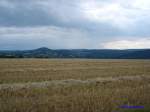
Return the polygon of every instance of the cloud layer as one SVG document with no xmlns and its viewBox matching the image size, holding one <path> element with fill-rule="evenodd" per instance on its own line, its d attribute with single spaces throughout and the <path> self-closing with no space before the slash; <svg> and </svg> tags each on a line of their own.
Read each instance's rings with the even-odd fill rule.
<svg viewBox="0 0 150 112">
<path fill-rule="evenodd" d="M 150 44 L 149 44 L 150 32 L 149 33 L 150 25 L 150 14 L 149 16 L 150 8 L 150 0 L 107 0 L 103 1 L 99 0 L 54 0 L 1 0 L 0 3 L 0 49 L 30 49 L 38 47 L 44 46 L 56 49 L 59 48 L 85 48 L 89 49 L 96 48 L 96 49 L 103 48 L 117 48 L 121 49 L 132 48 L 149 48 Z M 137 45 L 133 42 L 137 40 Z M 147 45 L 141 44 L 147 42 Z"/>
<path fill-rule="evenodd" d="M 16 50 L 22 49 L 26 49 L 37 48 L 41 46 L 45 46 L 54 49 L 77 49 L 84 48 L 84 49 L 88 48 L 92 49 L 93 48 L 97 48 L 98 46 L 97 41 L 98 43 L 97 39 L 91 38 L 89 36 L 88 32 L 80 30 L 56 27 L 54 26 L 50 26 L 52 27 L 26 27 L 22 28 L 14 27 L 9 27 L 11 28 L 6 27 L 0 28 L 1 42 L 0 40 L 1 49 L 18 49 Z"/>
<path fill-rule="evenodd" d="M 142 49 L 146 48 L 150 49 L 150 38 L 145 38 L 147 39 L 142 38 L 144 39 L 132 40 L 121 40 L 108 42 L 103 44 L 103 47 L 107 49 L 111 49 L 109 48 L 114 49 Z"/>
</svg>

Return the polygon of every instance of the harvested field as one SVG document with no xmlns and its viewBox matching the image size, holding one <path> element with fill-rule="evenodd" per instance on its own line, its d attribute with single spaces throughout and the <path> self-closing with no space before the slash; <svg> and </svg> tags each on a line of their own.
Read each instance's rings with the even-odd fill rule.
<svg viewBox="0 0 150 112">
<path fill-rule="evenodd" d="M 0 110 L 3 112 L 149 112 L 150 110 L 150 60 L 103 60 L 69 59 L 2 59 L 0 62 Z M 142 109 L 124 109 L 119 107 L 123 105 L 128 105 L 135 106 L 140 105 L 145 107 Z"/>
</svg>

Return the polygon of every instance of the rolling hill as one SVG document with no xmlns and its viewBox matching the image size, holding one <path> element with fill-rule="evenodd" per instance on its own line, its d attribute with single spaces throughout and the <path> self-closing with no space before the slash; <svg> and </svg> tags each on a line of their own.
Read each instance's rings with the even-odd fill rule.
<svg viewBox="0 0 150 112">
<path fill-rule="evenodd" d="M 0 52 L 0 58 L 80 58 L 103 59 L 150 59 L 150 49 L 130 49 L 124 50 L 106 49 L 73 49 L 59 49 L 55 50 L 44 47 L 32 50 L 30 50 L 14 51 L 2 50 Z"/>
</svg>

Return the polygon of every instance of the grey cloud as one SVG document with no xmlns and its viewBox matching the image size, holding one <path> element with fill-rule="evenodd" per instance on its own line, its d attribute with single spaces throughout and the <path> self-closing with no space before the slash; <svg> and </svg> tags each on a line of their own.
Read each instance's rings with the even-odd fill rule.
<svg viewBox="0 0 150 112">
<path fill-rule="evenodd" d="M 134 38 L 132 39 L 141 38 L 146 38 L 150 37 L 150 33 L 149 31 L 150 27 L 150 23 L 149 21 L 150 17 L 148 13 L 150 11 L 147 9 L 141 9 L 140 7 L 132 6 L 131 1 L 127 0 L 107 0 L 103 1 L 91 0 L 1 0 L 0 3 L 0 47 L 4 49 L 12 48 L 13 49 L 21 48 L 22 49 L 30 48 L 34 48 L 42 46 L 47 46 L 51 48 L 101 48 L 100 43 L 117 39 Z M 93 16 L 90 16 L 90 20 L 86 15 L 91 11 L 81 6 L 91 1 L 95 1 L 96 3 L 101 4 L 98 8 L 103 8 L 100 6 L 106 6 L 106 10 L 108 9 L 108 11 L 100 11 L 96 16 L 99 18 L 95 20 Z M 114 20 L 120 24 L 127 26 L 124 28 L 118 27 L 118 24 L 114 24 Z M 128 23 L 124 22 L 124 18 L 128 20 L 132 19 L 131 23 L 133 24 L 125 25 Z M 111 7 L 111 4 L 117 4 L 119 7 Z M 101 16 L 105 16 L 107 20 L 101 20 Z M 98 10 L 94 9 L 94 13 Z M 122 17 L 116 17 L 120 15 Z M 123 16 L 123 22 L 121 20 Z"/>
<path fill-rule="evenodd" d="M 81 21 L 82 15 L 78 6 L 74 1 L 70 2 L 63 0 L 25 0 L 27 1 L 19 0 L 6 0 L 7 1 L 5 4 L 0 2 L 0 16 L 1 14 L 0 21 L 0 25 L 7 25 L 19 26 L 23 26 L 42 25 L 64 25 L 69 26 L 69 24 L 74 22 Z M 12 7 L 14 8 L 10 8 L 10 4 Z"/>
<path fill-rule="evenodd" d="M 88 36 L 88 32 L 80 30 L 74 29 L 70 29 L 52 26 L 50 27 L 36 27 L 20 28 L 16 28 L 12 27 L 10 28 L 4 27 L 6 28 L 0 28 L 0 36 L 1 34 L 0 40 L 1 38 L 0 44 L 0 48 L 3 49 L 28 49 L 37 48 L 43 46 L 45 46 L 54 49 L 65 49 L 70 48 L 68 49 L 86 48 L 99 48 L 99 43 L 98 39 L 91 38 Z"/>
<path fill-rule="evenodd" d="M 41 10 L 41 8 L 39 6 L 35 5 L 33 1 L 31 0 L 31 2 L 27 1 L 28 2 L 22 2 L 22 0 L 18 1 L 19 0 L 10 1 L 12 0 L 6 0 L 10 2 L 7 3 L 10 4 L 14 7 L 10 9 L 8 4 L 8 8 L 6 4 L 4 5 L 6 6 L 0 5 L 0 25 L 3 26 L 26 26 L 43 25 L 48 25 L 54 23 L 52 24 L 57 24 L 57 23 L 56 19 L 52 16 L 50 16 L 43 10 Z"/>
<path fill-rule="evenodd" d="M 122 32 L 117 28 L 116 28 L 111 25 L 106 23 L 102 23 L 92 22 L 86 19 L 83 15 L 83 9 L 80 8 L 79 5 L 81 1 L 85 1 L 83 0 L 74 0 L 70 1 L 62 0 L 25 0 L 27 1 L 19 0 L 5 0 L 7 1 L 4 6 L 4 4 L 1 4 L 0 7 L 0 25 L 3 26 L 14 26 L 18 27 L 37 26 L 51 26 L 49 25 L 62 27 L 75 28 L 84 29 L 89 31 L 93 34 L 101 36 L 115 36 Z"/>
</svg>

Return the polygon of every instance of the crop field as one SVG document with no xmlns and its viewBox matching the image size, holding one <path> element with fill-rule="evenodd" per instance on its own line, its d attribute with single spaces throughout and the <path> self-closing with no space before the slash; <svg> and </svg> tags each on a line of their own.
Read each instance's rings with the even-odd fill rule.
<svg viewBox="0 0 150 112">
<path fill-rule="evenodd" d="M 150 112 L 150 60 L 115 60 L 81 59 L 0 59 L 0 112 Z M 142 106 L 142 108 L 122 108 L 123 105 L 135 107 Z"/>
</svg>

